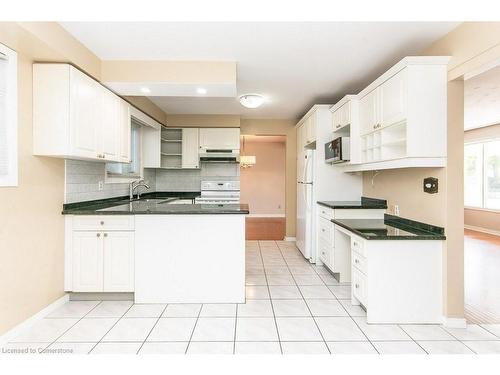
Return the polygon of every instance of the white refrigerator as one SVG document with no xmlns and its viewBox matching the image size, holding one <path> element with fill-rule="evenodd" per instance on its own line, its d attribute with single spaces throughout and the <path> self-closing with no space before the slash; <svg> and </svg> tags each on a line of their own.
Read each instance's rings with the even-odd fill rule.
<svg viewBox="0 0 500 375">
<path fill-rule="evenodd" d="M 314 261 L 313 246 L 313 215 L 314 199 L 313 195 L 314 167 L 314 160 L 315 150 L 303 150 L 298 154 L 297 165 L 297 217 L 296 240 L 296 244 L 306 259 Z"/>
</svg>

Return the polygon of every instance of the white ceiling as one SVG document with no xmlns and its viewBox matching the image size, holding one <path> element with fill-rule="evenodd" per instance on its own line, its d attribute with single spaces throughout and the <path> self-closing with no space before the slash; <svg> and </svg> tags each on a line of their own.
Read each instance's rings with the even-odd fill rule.
<svg viewBox="0 0 500 375">
<path fill-rule="evenodd" d="M 78 22 L 61 24 L 65 28 L 100 58 L 106 60 L 224 60 L 237 61 L 237 95 L 256 92 L 266 96 L 269 100 L 259 109 L 247 109 L 242 107 L 235 98 L 166 97 L 155 96 L 150 98 L 165 111 L 174 114 L 238 114 L 245 118 L 298 118 L 307 111 L 312 104 L 333 103 L 344 95 L 356 93 L 404 56 L 418 54 L 426 47 L 458 25 L 454 23 L 409 22 L 403 23 L 375 22 L 349 23 L 340 22 L 318 23 L 182 23 L 160 22 L 138 23 L 104 22 Z"/>
<path fill-rule="evenodd" d="M 464 126 L 465 130 L 496 124 L 500 123 L 500 66 L 489 70 L 465 81 L 464 86 Z"/>
</svg>

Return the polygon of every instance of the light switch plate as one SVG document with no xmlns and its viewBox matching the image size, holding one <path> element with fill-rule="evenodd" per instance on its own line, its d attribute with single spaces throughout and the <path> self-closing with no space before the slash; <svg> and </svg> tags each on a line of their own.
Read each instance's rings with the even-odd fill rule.
<svg viewBox="0 0 500 375">
<path fill-rule="evenodd" d="M 103 181 L 99 181 L 98 184 L 98 190 L 101 191 L 104 189 L 104 183 Z"/>
</svg>

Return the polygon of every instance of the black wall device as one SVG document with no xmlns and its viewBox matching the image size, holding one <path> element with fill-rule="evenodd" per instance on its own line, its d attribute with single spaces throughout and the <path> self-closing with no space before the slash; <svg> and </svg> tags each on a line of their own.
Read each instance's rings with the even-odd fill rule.
<svg viewBox="0 0 500 375">
<path fill-rule="evenodd" d="M 423 188 L 424 192 L 431 194 L 438 193 L 438 179 L 433 177 L 428 177 L 423 180 Z"/>
</svg>

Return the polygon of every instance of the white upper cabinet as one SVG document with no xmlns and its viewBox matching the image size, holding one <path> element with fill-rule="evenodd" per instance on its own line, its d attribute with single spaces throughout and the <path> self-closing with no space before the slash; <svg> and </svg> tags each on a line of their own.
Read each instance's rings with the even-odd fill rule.
<svg viewBox="0 0 500 375">
<path fill-rule="evenodd" d="M 379 122 L 383 128 L 384 127 L 405 121 L 407 116 L 406 107 L 407 109 L 407 78 L 407 71 L 403 70 L 386 81 L 378 88 L 379 98 Z"/>
<path fill-rule="evenodd" d="M 300 125 L 296 128 L 297 146 L 297 153 L 303 150 L 306 144 L 306 135 L 305 133 L 306 127 L 303 123 L 302 125 Z"/>
<path fill-rule="evenodd" d="M 316 142 L 316 120 L 314 114 L 313 114 L 309 116 L 305 122 L 306 145 Z"/>
<path fill-rule="evenodd" d="M 206 149 L 218 150 L 240 150 L 240 128 L 199 128 L 199 147 L 203 153 Z"/>
<path fill-rule="evenodd" d="M 354 156 L 358 163 L 352 163 L 353 153 L 351 151 L 351 162 L 345 171 L 356 171 L 414 167 L 441 167 L 446 165 L 447 99 L 447 64 L 450 57 L 442 56 L 425 56 L 421 57 L 406 57 L 358 94 L 359 104 L 359 130 L 351 129 L 350 137 L 359 140 L 360 147 Z"/>
<path fill-rule="evenodd" d="M 199 168 L 199 128 L 183 128 L 182 131 L 182 168 Z"/>
<path fill-rule="evenodd" d="M 39 155 L 79 159 L 122 162 L 130 162 L 130 134 L 131 126 L 130 122 L 129 105 L 124 101 L 93 79 L 69 64 L 33 64 L 33 114 L 34 154 Z"/>
<path fill-rule="evenodd" d="M 366 134 L 376 129 L 379 125 L 379 92 L 378 87 L 372 91 L 361 98 L 359 102 L 359 111 L 360 125 L 361 135 Z"/>
<path fill-rule="evenodd" d="M 352 118 L 351 111 L 351 103 L 352 102 L 348 101 L 337 109 L 333 111 L 332 117 L 333 131 L 337 131 L 347 126 L 351 125 Z"/>
</svg>

